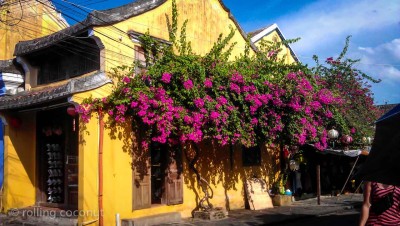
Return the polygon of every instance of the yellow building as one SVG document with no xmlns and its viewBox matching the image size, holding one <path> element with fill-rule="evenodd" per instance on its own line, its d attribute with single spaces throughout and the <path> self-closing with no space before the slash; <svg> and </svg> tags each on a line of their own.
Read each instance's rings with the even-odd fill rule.
<svg viewBox="0 0 400 226">
<path fill-rule="evenodd" d="M 274 43 L 280 43 L 286 40 L 283 34 L 276 23 L 266 27 L 249 33 L 250 39 L 251 37 L 251 42 L 258 47 L 260 47 L 262 41 L 264 41 Z M 278 59 L 284 59 L 284 62 L 288 64 L 294 63 L 299 61 L 298 58 L 295 53 L 292 49 L 289 44 L 286 44 L 281 46 L 281 50 L 278 55 Z"/>
<path fill-rule="evenodd" d="M 23 1 L 13 0 L 6 0 L 1 1 L 0 8 L 0 60 L 8 60 L 13 58 L 14 48 L 17 43 L 21 41 L 29 40 L 45 36 L 65 28 L 68 27 L 68 24 L 58 11 L 57 12 L 51 2 L 47 0 L 40 1 L 30 0 Z"/>
<path fill-rule="evenodd" d="M 171 16 L 172 0 L 141 0 L 113 9 L 93 12 L 82 22 L 45 37 L 18 43 L 14 53 L 25 72 L 24 83 L 26 91 L 17 96 L 0 97 L 0 113 L 7 123 L 5 127 L 5 174 L 3 203 L 4 211 L 35 206 L 56 208 L 60 210 L 73 210 L 79 224 L 113 225 L 117 219 L 129 219 L 162 214 L 177 214 L 183 217 L 190 217 L 203 195 L 186 158 L 178 155 L 175 165 L 159 162 L 168 158 L 162 146 L 154 146 L 151 153 L 144 153 L 136 146 L 138 137 L 127 123 L 126 127 L 106 128 L 103 123 L 108 119 L 94 115 L 88 124 L 80 123 L 72 108 L 86 97 L 105 97 L 113 90 L 113 84 L 110 78 L 112 68 L 121 65 L 131 65 L 135 60 L 144 58 L 137 37 L 147 32 L 159 40 L 168 40 L 166 15 Z M 211 201 L 213 205 L 227 210 L 245 208 L 244 181 L 255 176 L 271 183 L 279 169 L 279 151 L 275 148 L 262 147 L 256 150 L 244 150 L 240 147 L 223 150 L 206 142 L 200 146 L 202 154 L 196 166 L 203 178 L 207 181 L 214 192 Z M 188 18 L 187 40 L 191 42 L 194 53 L 205 54 L 222 33 L 228 35 L 231 26 L 236 32 L 231 42 L 238 42 L 232 53 L 233 57 L 243 54 L 247 37 L 227 8 L 218 0 L 176 0 L 180 25 Z M 257 51 L 253 45 L 251 51 Z"/>
</svg>

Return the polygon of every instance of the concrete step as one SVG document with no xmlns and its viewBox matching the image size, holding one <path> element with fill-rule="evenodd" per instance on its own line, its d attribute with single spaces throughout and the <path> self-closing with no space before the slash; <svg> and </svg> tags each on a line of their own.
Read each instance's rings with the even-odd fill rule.
<svg viewBox="0 0 400 226">
<path fill-rule="evenodd" d="M 47 208 L 31 207 L 29 208 L 17 209 L 13 209 L 9 210 L 6 216 L 1 220 L 4 222 L 0 226 L 5 225 L 13 225 L 42 226 L 48 226 L 52 225 L 63 226 L 76 226 L 78 222 L 77 217 L 62 216 L 60 210 L 58 210 Z"/>
<path fill-rule="evenodd" d="M 127 219 L 122 219 L 121 222 L 121 226 L 144 226 L 159 225 L 164 224 L 177 223 L 181 222 L 181 216 L 179 212 L 173 212 L 169 213 L 159 214 L 155 215 L 137 218 Z"/>
</svg>

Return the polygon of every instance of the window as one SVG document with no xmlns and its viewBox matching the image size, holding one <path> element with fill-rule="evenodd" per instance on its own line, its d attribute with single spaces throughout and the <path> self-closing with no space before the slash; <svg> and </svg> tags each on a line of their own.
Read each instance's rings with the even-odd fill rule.
<svg viewBox="0 0 400 226">
<path fill-rule="evenodd" d="M 146 60 L 143 48 L 139 46 L 135 46 L 135 75 L 140 74 L 140 72 L 146 68 Z"/>
<path fill-rule="evenodd" d="M 87 41 L 87 43 L 75 43 L 71 41 L 47 49 L 36 56 L 34 56 L 36 63 L 35 63 L 38 68 L 38 84 L 46 84 L 63 80 L 79 76 L 94 71 L 100 70 L 100 49 L 91 41 Z"/>
<path fill-rule="evenodd" d="M 261 150 L 259 146 L 247 148 L 243 146 L 242 147 L 242 156 L 243 166 L 257 166 L 261 165 Z"/>
<path fill-rule="evenodd" d="M 174 205 L 183 203 L 183 181 L 182 170 L 181 153 L 180 148 L 170 148 L 166 145 L 164 145 L 154 142 L 150 148 L 150 154 L 148 162 L 149 167 L 145 175 L 138 173 L 138 170 L 134 169 L 133 176 L 133 209 L 142 209 L 151 207 L 152 204 L 159 204 Z"/>
</svg>

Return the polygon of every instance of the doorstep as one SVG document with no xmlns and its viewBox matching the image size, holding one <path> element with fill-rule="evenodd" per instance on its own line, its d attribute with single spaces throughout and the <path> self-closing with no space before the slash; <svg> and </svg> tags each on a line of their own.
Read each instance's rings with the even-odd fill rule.
<svg viewBox="0 0 400 226">
<path fill-rule="evenodd" d="M 180 223 L 182 219 L 181 220 L 181 216 L 179 212 L 170 212 L 172 213 L 167 213 L 154 215 L 136 218 L 128 219 L 123 219 L 121 220 L 122 224 L 121 226 L 144 226 L 157 225 L 175 223 Z"/>
<path fill-rule="evenodd" d="M 64 216 L 69 215 L 62 212 L 63 210 L 56 208 L 50 208 L 35 206 L 30 207 L 17 209 L 10 209 L 5 217 L 3 225 L 13 225 L 46 226 L 54 225 L 65 226 L 76 226 L 78 222 L 78 218 L 74 216 Z"/>
</svg>

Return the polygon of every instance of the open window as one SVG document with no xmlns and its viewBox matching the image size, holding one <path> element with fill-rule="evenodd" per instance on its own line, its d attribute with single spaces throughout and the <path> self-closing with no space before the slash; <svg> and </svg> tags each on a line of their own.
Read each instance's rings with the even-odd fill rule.
<svg viewBox="0 0 400 226">
<path fill-rule="evenodd" d="M 261 164 L 261 150 L 259 146 L 258 146 L 247 148 L 243 146 L 242 147 L 242 156 L 243 166 L 260 166 Z"/>
</svg>

